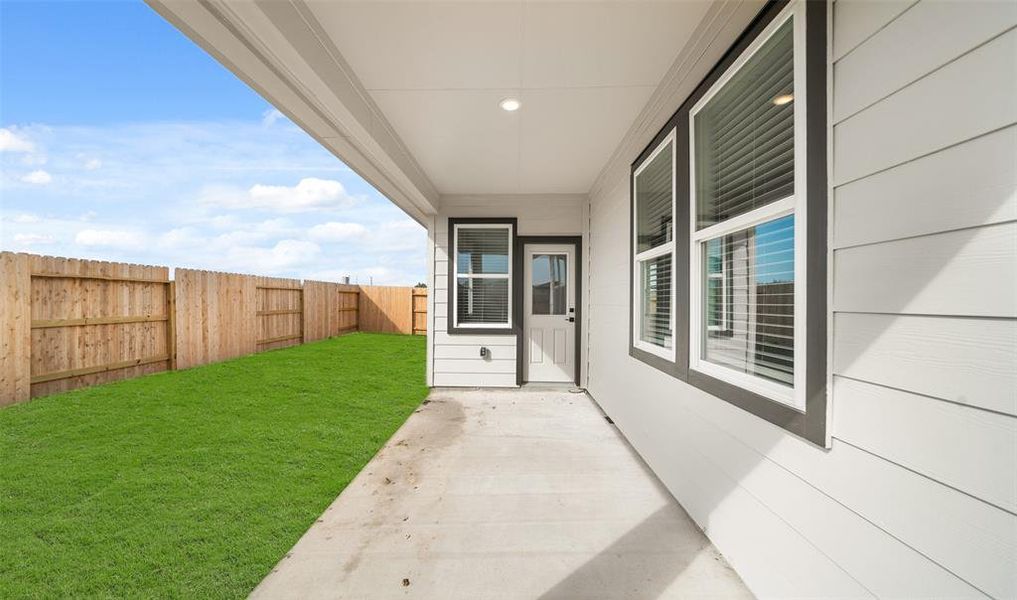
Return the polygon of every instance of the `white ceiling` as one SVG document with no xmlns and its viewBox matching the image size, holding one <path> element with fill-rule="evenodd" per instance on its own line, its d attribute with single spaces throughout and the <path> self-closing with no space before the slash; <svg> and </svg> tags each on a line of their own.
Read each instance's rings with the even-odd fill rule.
<svg viewBox="0 0 1017 600">
<path fill-rule="evenodd" d="M 587 193 L 596 177 L 708 9 L 710 1 L 538 2 L 501 1 L 491 2 L 397 2 L 313 0 L 307 4 L 440 194 Z M 513 114 L 499 109 L 499 101 L 508 96 L 520 98 L 523 106 Z"/>
</svg>

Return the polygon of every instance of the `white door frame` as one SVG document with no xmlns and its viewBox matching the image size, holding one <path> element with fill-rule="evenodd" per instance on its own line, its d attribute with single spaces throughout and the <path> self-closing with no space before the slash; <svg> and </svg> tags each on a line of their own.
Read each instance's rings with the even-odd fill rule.
<svg viewBox="0 0 1017 600">
<path fill-rule="evenodd" d="M 523 385 L 526 381 L 525 369 L 526 343 L 523 294 L 526 287 L 524 261 L 525 246 L 530 244 L 571 245 L 574 265 L 572 267 L 575 294 L 574 361 L 574 374 L 573 383 L 580 385 L 581 370 L 581 362 L 584 356 L 582 345 L 583 265 L 582 254 L 582 236 L 520 236 L 515 237 L 514 257 L 513 308 L 517 348 L 516 357 L 516 375 L 517 385 Z"/>
</svg>

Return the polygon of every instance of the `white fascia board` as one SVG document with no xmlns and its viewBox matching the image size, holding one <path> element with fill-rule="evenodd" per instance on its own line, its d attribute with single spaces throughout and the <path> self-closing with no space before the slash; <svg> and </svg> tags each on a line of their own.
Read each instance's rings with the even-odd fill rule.
<svg viewBox="0 0 1017 600">
<path fill-rule="evenodd" d="M 302 1 L 226 2 L 219 0 L 145 0 L 151 7 L 245 82 L 415 220 L 425 225 L 438 210 L 439 196 L 431 183 Z"/>
</svg>

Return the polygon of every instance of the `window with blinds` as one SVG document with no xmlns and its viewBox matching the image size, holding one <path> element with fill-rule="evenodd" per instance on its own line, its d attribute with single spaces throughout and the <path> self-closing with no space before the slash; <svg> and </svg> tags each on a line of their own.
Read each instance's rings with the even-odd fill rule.
<svg viewBox="0 0 1017 600">
<path fill-rule="evenodd" d="M 672 260 L 670 253 L 640 262 L 640 286 L 642 290 L 642 298 L 640 320 L 640 340 L 662 348 L 672 348 L 671 321 Z"/>
<path fill-rule="evenodd" d="M 695 116 L 697 228 L 704 228 L 794 194 L 794 74 L 792 21 L 789 20 L 765 43 Z"/>
<path fill-rule="evenodd" d="M 790 10 L 788 16 L 768 29 L 705 94 L 691 110 L 692 207 L 697 222 L 689 238 L 694 259 L 691 286 L 695 306 L 690 324 L 690 367 L 785 403 L 795 404 L 796 360 L 796 279 L 796 208 L 802 199 L 796 196 L 796 153 L 804 150 L 796 146 L 795 70 L 795 14 Z"/>
<path fill-rule="evenodd" d="M 455 313 L 457 326 L 508 326 L 510 322 L 510 276 L 511 254 L 511 225 L 493 225 L 455 226 L 455 266 L 456 270 Z"/>
<path fill-rule="evenodd" d="M 672 132 L 634 172 L 634 272 L 637 285 L 634 290 L 634 346 L 666 358 L 673 358 L 674 349 L 673 280 L 672 276 L 674 244 L 674 216 L 675 136 Z"/>
<path fill-rule="evenodd" d="M 672 184 L 673 144 L 669 143 L 639 171 L 636 177 L 636 205 L 637 237 L 636 252 L 641 253 L 673 241 L 673 217 L 672 213 L 673 195 Z"/>
</svg>

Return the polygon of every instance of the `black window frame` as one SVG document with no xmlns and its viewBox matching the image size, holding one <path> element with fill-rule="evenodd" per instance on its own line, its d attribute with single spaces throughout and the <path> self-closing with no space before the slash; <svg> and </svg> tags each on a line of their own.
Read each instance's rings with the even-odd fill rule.
<svg viewBox="0 0 1017 600">
<path fill-rule="evenodd" d="M 791 2 L 787 0 L 771 0 L 631 164 L 629 188 L 629 355 L 640 361 L 757 416 L 821 447 L 828 445 L 827 382 L 827 269 L 828 251 L 827 234 L 828 212 L 827 134 L 828 120 L 827 93 L 827 3 L 823 0 L 805 0 L 806 147 L 807 153 L 804 168 L 806 172 L 806 320 L 804 330 L 807 353 L 795 359 L 805 370 L 805 412 L 689 368 L 690 289 L 689 246 L 690 193 L 690 110 L 696 104 Z M 672 275 L 676 280 L 672 309 L 676 320 L 675 332 L 676 358 L 673 362 L 634 347 L 635 338 L 633 289 L 636 284 L 634 235 L 635 171 L 674 130 L 676 134 L 676 176 L 677 212 L 673 217 L 675 224 L 675 246 Z"/>
<path fill-rule="evenodd" d="M 455 236 L 456 226 L 480 225 L 501 225 L 510 226 L 509 247 L 514 254 L 518 235 L 517 218 L 448 218 L 448 252 L 447 283 L 448 297 L 446 302 L 447 308 L 447 333 L 455 335 L 513 335 L 518 333 L 518 327 L 514 307 L 514 295 L 516 287 L 514 257 L 509 259 L 509 287 L 508 298 L 510 304 L 508 314 L 508 326 L 502 327 L 458 327 L 455 320 L 453 295 L 457 293 L 457 274 L 456 241 Z"/>
</svg>

